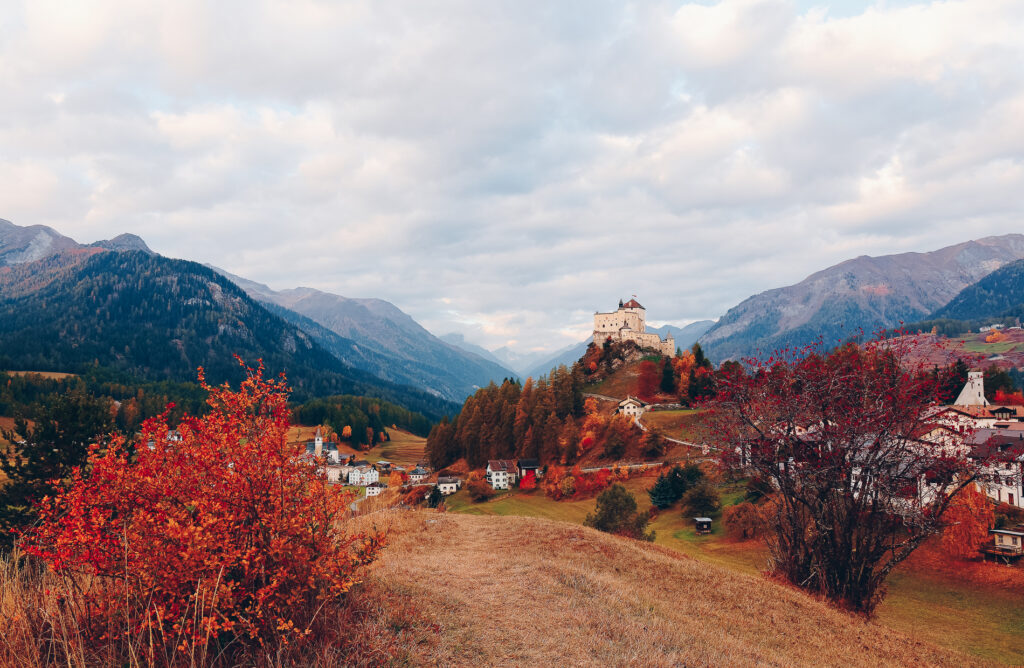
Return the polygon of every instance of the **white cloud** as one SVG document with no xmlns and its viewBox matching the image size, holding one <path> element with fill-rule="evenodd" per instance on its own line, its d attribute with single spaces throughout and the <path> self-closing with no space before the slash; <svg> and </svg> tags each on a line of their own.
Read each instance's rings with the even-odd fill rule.
<svg viewBox="0 0 1024 668">
<path fill-rule="evenodd" d="M 91 3 L 25 2 L 0 15 L 0 216 L 21 224 L 44 223 L 86 242 L 131 230 L 163 253 L 212 263 L 279 288 L 302 285 L 391 300 L 439 334 L 457 328 L 484 346 L 562 347 L 587 330 L 591 312 L 635 292 L 657 321 L 684 322 L 718 315 L 751 293 L 785 284 L 852 255 L 931 249 L 973 237 L 1019 230 L 1024 204 L 1024 4 L 1011 0 L 860 4 L 745 0 L 710 3 L 533 3 L 243 2 L 128 3 L 113 1 Z"/>
</svg>

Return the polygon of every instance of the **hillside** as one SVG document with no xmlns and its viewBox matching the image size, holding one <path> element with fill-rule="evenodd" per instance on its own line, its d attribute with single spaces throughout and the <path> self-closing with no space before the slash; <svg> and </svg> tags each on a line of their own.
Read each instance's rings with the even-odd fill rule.
<svg viewBox="0 0 1024 668">
<path fill-rule="evenodd" d="M 148 253 L 153 253 L 141 238 L 132 234 L 122 234 L 109 240 L 103 240 L 87 244 L 81 244 L 49 227 L 41 225 L 19 226 L 0 218 L 0 266 L 9 266 L 38 260 L 68 251 L 92 248 L 107 250 L 136 250 Z"/>
<path fill-rule="evenodd" d="M 962 290 L 1005 264 L 1024 258 L 1024 234 L 1011 234 L 970 241 L 927 253 L 907 253 L 877 257 L 864 256 L 844 262 L 816 273 L 797 284 L 764 292 L 751 297 L 729 310 L 700 340 L 709 356 L 719 361 L 773 350 L 791 345 L 800 346 L 822 338 L 827 344 L 856 335 L 860 329 L 870 332 L 905 322 L 916 322 L 945 305 Z"/>
<path fill-rule="evenodd" d="M 1005 316 L 1024 317 L 1024 259 L 1006 265 L 994 271 L 977 282 L 965 288 L 947 304 L 932 314 L 929 319 L 947 318 L 961 320 L 975 320 Z"/>
<path fill-rule="evenodd" d="M 501 365 L 438 339 L 408 315 L 389 302 L 379 299 L 353 299 L 309 288 L 296 288 L 277 292 L 265 285 L 213 268 L 233 281 L 256 300 L 290 310 L 309 321 L 292 319 L 294 323 L 348 364 L 392 381 L 428 389 L 451 401 L 461 401 L 478 388 L 516 374 Z M 360 350 L 354 350 L 347 344 L 340 350 L 331 337 L 325 337 L 323 329 L 356 345 Z"/>
<path fill-rule="evenodd" d="M 972 665 L 970 658 L 844 614 L 791 588 L 755 576 L 738 574 L 654 545 L 611 536 L 570 524 L 523 517 L 479 517 L 450 513 L 396 512 L 362 518 L 380 525 L 385 516 L 391 520 L 390 545 L 366 582 L 355 592 L 355 600 L 372 610 L 366 624 L 401 629 L 398 663 L 417 665 L 824 665 L 847 666 L 914 665 Z"/>
<path fill-rule="evenodd" d="M 656 333 L 663 338 L 671 333 L 678 347 L 685 350 L 690 347 L 706 332 L 714 325 L 714 321 L 703 320 L 692 323 L 680 328 L 672 325 L 664 325 L 660 327 L 647 326 L 646 331 Z M 589 337 L 586 341 L 564 349 L 534 366 L 528 370 L 527 375 L 536 378 L 550 373 L 551 369 L 563 364 L 570 366 L 583 356 L 591 340 Z"/>
<path fill-rule="evenodd" d="M 194 380 L 197 366 L 204 367 L 211 382 L 238 381 L 242 374 L 232 355 L 239 354 L 250 364 L 262 357 L 271 375 L 285 370 L 296 400 L 326 394 L 362 394 L 386 399 L 435 418 L 456 408 L 440 398 L 415 389 L 386 382 L 366 372 L 346 366 L 299 329 L 272 314 L 228 280 L 200 264 L 138 252 L 101 252 L 61 261 L 62 255 L 51 255 L 38 262 L 17 264 L 0 273 L 0 368 L 74 372 L 93 365 L 111 368 L 143 380 Z"/>
</svg>

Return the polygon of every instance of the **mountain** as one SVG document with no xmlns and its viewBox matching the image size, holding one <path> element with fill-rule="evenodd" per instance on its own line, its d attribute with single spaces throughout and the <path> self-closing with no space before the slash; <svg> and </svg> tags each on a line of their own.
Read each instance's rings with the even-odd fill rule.
<svg viewBox="0 0 1024 668">
<path fill-rule="evenodd" d="M 966 242 L 927 253 L 907 253 L 877 257 L 862 256 L 819 271 L 797 284 L 764 292 L 751 297 L 729 310 L 699 341 L 709 356 L 718 361 L 772 351 L 789 346 L 801 346 L 822 338 L 827 344 L 856 335 L 862 330 L 867 333 L 900 324 L 918 321 L 945 305 L 962 290 L 1005 264 L 1024 258 L 1024 234 L 1011 234 Z"/>
<path fill-rule="evenodd" d="M 52 228 L 43 225 L 19 226 L 0 218 L 0 266 L 9 266 L 38 260 L 53 254 L 83 247 L 72 239 L 62 235 Z"/>
<path fill-rule="evenodd" d="M 438 337 L 441 341 L 478 356 L 497 365 L 512 369 L 511 365 L 506 364 L 505 362 L 492 352 L 480 346 L 471 343 L 466 340 L 462 333 L 452 332 Z"/>
<path fill-rule="evenodd" d="M 250 365 L 263 358 L 269 375 L 286 372 L 295 400 L 334 394 L 356 394 L 383 398 L 434 418 L 457 410 L 457 406 L 436 395 L 387 381 L 343 363 L 302 330 L 272 313 L 226 278 L 197 263 L 136 251 L 112 252 L 74 250 L 48 255 L 38 261 L 6 267 L 0 274 L 0 368 L 64 371 L 79 371 L 89 366 L 104 366 L 142 380 L 194 380 L 197 367 L 203 366 L 210 383 L 238 382 L 244 374 L 232 356 L 238 354 Z"/>
<path fill-rule="evenodd" d="M 155 254 L 142 239 L 136 235 L 128 233 L 123 233 L 109 240 L 96 241 L 88 246 L 114 251 L 127 251 L 131 250 L 143 252 L 147 254 Z"/>
<path fill-rule="evenodd" d="M 1024 259 L 1003 266 L 960 292 L 947 304 L 932 314 L 930 319 L 947 318 L 961 320 L 975 320 L 1005 316 L 1024 317 Z"/>
<path fill-rule="evenodd" d="M 664 339 L 671 332 L 678 348 L 685 349 L 690 347 L 707 331 L 714 325 L 714 321 L 708 320 L 703 320 L 692 323 L 681 328 L 673 325 L 664 325 L 660 327 L 646 327 L 646 331 L 656 333 Z M 524 375 L 536 378 L 544 375 L 548 375 L 552 369 L 562 365 L 570 366 L 583 356 L 591 339 L 562 349 L 534 366 Z"/>
<path fill-rule="evenodd" d="M 268 286 L 213 268 L 237 284 L 254 298 L 296 313 L 301 319 L 277 312 L 311 336 L 346 363 L 392 381 L 422 387 L 449 400 L 460 402 L 480 387 L 516 374 L 494 361 L 473 353 L 439 339 L 426 330 L 411 317 L 389 302 L 379 299 L 354 299 L 303 287 L 274 292 Z M 325 336 L 325 330 L 348 342 Z"/>
</svg>

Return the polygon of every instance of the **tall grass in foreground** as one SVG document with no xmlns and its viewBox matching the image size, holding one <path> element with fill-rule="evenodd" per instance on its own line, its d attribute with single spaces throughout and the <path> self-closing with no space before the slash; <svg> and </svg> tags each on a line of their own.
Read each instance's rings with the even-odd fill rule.
<svg viewBox="0 0 1024 668">
<path fill-rule="evenodd" d="M 170 642 L 155 636 L 152 630 L 135 635 L 124 633 L 124 629 L 110 628 L 98 636 L 90 621 L 81 590 L 94 585 L 89 578 L 71 579 L 58 577 L 38 560 L 17 552 L 0 557 L 0 666 L 87 668 L 91 666 L 259 666 L 269 668 L 292 666 L 334 667 L 346 666 L 410 665 L 409 649 L 434 643 L 438 629 L 427 620 L 412 594 L 381 590 L 372 579 L 359 585 L 336 605 L 322 608 L 305 642 L 298 644 L 287 640 L 292 634 L 283 631 L 280 643 L 266 645 L 194 640 L 183 637 Z M 198 617 L 211 612 L 214 604 L 206 601 L 191 612 Z"/>
</svg>

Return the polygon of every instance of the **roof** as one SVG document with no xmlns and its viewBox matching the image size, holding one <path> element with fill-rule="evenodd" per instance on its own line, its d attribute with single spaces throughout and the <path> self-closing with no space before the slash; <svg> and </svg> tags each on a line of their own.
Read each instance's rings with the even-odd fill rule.
<svg viewBox="0 0 1024 668">
<path fill-rule="evenodd" d="M 647 406 L 647 403 L 637 398 L 631 396 L 627 396 L 627 398 L 619 402 L 620 407 L 628 403 L 633 403 L 639 406 Z"/>
<path fill-rule="evenodd" d="M 1003 529 L 990 529 L 989 532 L 991 534 L 1000 534 L 1018 536 L 1024 536 L 1024 532 L 1020 531 L 1009 530 Z"/>
<path fill-rule="evenodd" d="M 539 468 L 540 464 L 539 460 L 534 458 L 529 459 L 519 459 L 518 464 L 520 468 Z"/>
<path fill-rule="evenodd" d="M 634 298 L 622 304 L 622 308 L 637 308 L 645 310 L 643 306 L 637 302 Z"/>
<path fill-rule="evenodd" d="M 427 471 L 421 467 L 418 466 L 411 471 L 410 470 L 410 475 L 427 475 Z"/>
<path fill-rule="evenodd" d="M 711 518 L 705 517 L 695 517 L 694 520 L 698 522 L 712 522 Z"/>
<path fill-rule="evenodd" d="M 492 471 L 514 471 L 518 469 L 516 460 L 488 460 L 488 468 Z"/>
<path fill-rule="evenodd" d="M 457 484 L 461 480 L 456 477 L 444 476 L 446 477 L 438 477 L 438 484 Z"/>
</svg>

